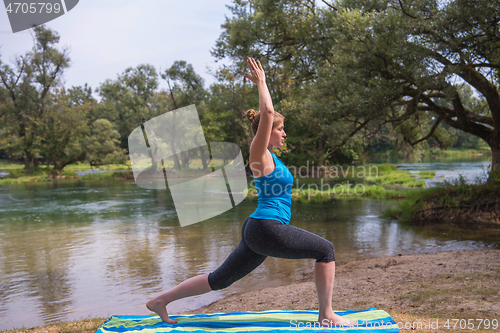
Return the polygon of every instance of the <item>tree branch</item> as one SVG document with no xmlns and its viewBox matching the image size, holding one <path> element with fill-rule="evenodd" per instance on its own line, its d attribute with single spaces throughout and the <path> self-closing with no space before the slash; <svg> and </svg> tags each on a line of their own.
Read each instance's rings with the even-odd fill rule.
<svg viewBox="0 0 500 333">
<path fill-rule="evenodd" d="M 491 68 L 500 69 L 500 65 L 494 64 L 477 64 L 473 65 L 469 65 L 472 67 L 484 67 Z"/>
<path fill-rule="evenodd" d="M 470 112 L 466 115 L 468 119 L 472 121 L 481 123 L 489 125 L 493 127 L 495 126 L 494 122 L 492 117 L 488 117 L 479 115 L 471 112 Z"/>
<path fill-rule="evenodd" d="M 452 71 L 455 73 L 476 89 L 485 97 L 491 112 L 495 124 L 500 124 L 500 97 L 496 86 L 487 80 L 484 76 L 471 66 L 456 66 L 448 59 L 437 52 L 433 52 L 434 58 L 446 66 L 452 66 L 457 69 Z M 446 118 L 442 120 L 446 122 Z"/>
<path fill-rule="evenodd" d="M 396 122 L 393 126 L 389 133 L 389 137 L 390 136 L 395 128 L 399 125 L 405 121 L 410 118 L 411 115 L 415 114 L 418 110 L 418 96 L 420 96 L 420 93 L 418 93 L 417 96 L 413 96 L 413 99 L 407 103 L 407 108 L 405 114 L 393 120 Z"/>
<path fill-rule="evenodd" d="M 403 4 L 401 0 L 398 0 L 402 11 L 404 14 L 413 18 L 416 19 L 417 17 L 411 14 L 410 14 L 404 9 Z"/>
<path fill-rule="evenodd" d="M 323 159 L 320 163 L 320 165 L 323 165 L 325 161 L 326 160 L 339 148 L 346 144 L 348 140 L 363 128 L 372 120 L 370 119 L 368 119 L 359 126 L 352 131 L 346 138 L 329 153 Z"/>
<path fill-rule="evenodd" d="M 411 133 L 416 124 L 419 122 L 418 114 L 416 114 L 416 116 L 415 120 L 412 124 L 407 134 L 405 139 L 403 140 L 410 143 L 410 139 Z"/>
<path fill-rule="evenodd" d="M 338 9 L 332 5 L 328 3 L 324 0 L 322 0 L 327 6 L 328 4 L 328 6 L 336 11 L 338 11 Z"/>
<path fill-rule="evenodd" d="M 488 140 L 493 130 L 483 125 L 476 123 L 468 123 L 468 126 L 463 126 L 461 122 L 452 119 L 455 115 L 456 111 L 447 107 L 443 106 L 436 105 L 431 99 L 424 95 L 421 97 L 424 101 L 431 109 L 434 112 L 448 125 L 479 137 L 488 142 Z"/>
<path fill-rule="evenodd" d="M 416 141 L 412 142 L 407 142 L 412 146 L 414 146 L 419 143 L 428 139 L 432 136 L 442 120 L 442 119 L 440 116 L 436 122 L 435 122 L 430 130 L 430 132 L 424 137 Z"/>
</svg>

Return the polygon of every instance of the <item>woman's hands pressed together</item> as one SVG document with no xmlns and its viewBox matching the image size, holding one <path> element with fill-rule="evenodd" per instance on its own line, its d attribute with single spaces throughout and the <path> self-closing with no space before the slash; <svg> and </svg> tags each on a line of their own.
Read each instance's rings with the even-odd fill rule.
<svg viewBox="0 0 500 333">
<path fill-rule="evenodd" d="M 247 58 L 247 64 L 249 68 L 251 74 L 245 72 L 243 76 L 247 78 L 250 80 L 254 83 L 257 84 L 260 82 L 265 82 L 265 74 L 261 64 L 260 61 L 256 61 L 252 58 L 248 57 L 250 58 Z"/>
</svg>

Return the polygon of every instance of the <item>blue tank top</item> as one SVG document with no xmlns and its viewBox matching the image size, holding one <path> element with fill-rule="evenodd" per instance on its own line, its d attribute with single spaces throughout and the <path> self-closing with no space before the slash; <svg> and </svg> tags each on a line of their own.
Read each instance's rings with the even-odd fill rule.
<svg viewBox="0 0 500 333">
<path fill-rule="evenodd" d="M 291 192 L 293 185 L 293 176 L 283 162 L 271 152 L 276 167 L 271 173 L 265 176 L 254 178 L 251 169 L 250 172 L 254 181 L 258 196 L 258 206 L 254 212 L 249 216 L 258 219 L 271 219 L 280 221 L 283 224 L 289 224 L 291 216 Z"/>
</svg>

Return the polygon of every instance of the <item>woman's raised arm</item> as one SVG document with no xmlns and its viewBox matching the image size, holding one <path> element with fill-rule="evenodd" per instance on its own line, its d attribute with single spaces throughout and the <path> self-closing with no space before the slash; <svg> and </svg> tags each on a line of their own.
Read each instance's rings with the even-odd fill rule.
<svg viewBox="0 0 500 333">
<path fill-rule="evenodd" d="M 266 153 L 269 142 L 272 129 L 274 114 L 274 110 L 271 97 L 265 79 L 265 74 L 260 61 L 256 61 L 252 58 L 247 58 L 247 64 L 252 74 L 244 73 L 244 76 L 249 79 L 257 85 L 259 93 L 259 99 L 260 119 L 258 129 L 251 145 L 252 163 L 263 163 L 264 157 Z"/>
</svg>

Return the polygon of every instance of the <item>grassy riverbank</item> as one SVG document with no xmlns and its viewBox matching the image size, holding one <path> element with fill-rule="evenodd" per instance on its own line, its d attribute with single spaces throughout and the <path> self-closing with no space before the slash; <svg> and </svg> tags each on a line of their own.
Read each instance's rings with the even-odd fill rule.
<svg viewBox="0 0 500 333">
<path fill-rule="evenodd" d="M 491 155 L 491 149 L 487 148 L 481 149 L 470 149 L 454 148 L 450 148 L 443 150 L 436 148 L 425 149 L 424 154 L 425 156 L 440 157 L 438 156 L 445 157 L 449 157 L 453 156 L 455 157 L 472 156 Z"/>
<path fill-rule="evenodd" d="M 491 149 L 487 147 L 476 149 L 450 148 L 443 150 L 439 148 L 430 148 L 423 150 L 418 150 L 413 152 L 409 157 L 405 157 L 417 162 L 424 158 L 453 158 L 466 157 L 487 156 L 491 156 Z M 369 156 L 368 159 L 396 159 L 405 158 L 402 152 L 398 149 L 390 150 Z"/>
<path fill-rule="evenodd" d="M 500 225 L 500 183 L 480 181 L 475 184 L 468 184 L 462 176 L 456 180 L 451 182 L 446 182 L 433 188 L 423 189 L 419 191 L 408 192 L 407 198 L 396 207 L 385 211 L 382 217 L 397 219 L 401 221 L 407 221 L 413 224 L 424 225 L 445 223 L 444 224 L 460 225 L 477 228 L 484 224 L 493 224 Z"/>
<path fill-rule="evenodd" d="M 373 164 L 371 165 L 357 165 L 335 166 L 323 170 L 321 178 L 310 179 L 313 175 L 295 175 L 294 189 L 292 189 L 292 199 L 299 202 L 314 201 L 327 201 L 336 198 L 358 198 L 387 199 L 402 198 L 407 197 L 409 189 L 425 187 L 425 182 L 421 179 L 428 178 L 429 174 L 414 175 L 408 171 L 399 169 L 395 165 L 387 164 L 379 165 Z M 61 172 L 55 172 L 51 169 L 43 166 L 27 174 L 22 165 L 0 161 L 0 171 L 9 172 L 0 181 L 0 185 L 55 181 L 59 181 L 67 179 L 95 180 L 102 179 L 122 179 L 133 180 L 134 178 L 129 165 L 108 165 L 98 167 L 101 172 L 91 173 L 80 176 L 74 172 L 89 170 L 91 165 L 83 163 L 67 167 Z M 196 169 L 174 171 L 176 177 L 196 177 L 205 171 Z M 250 178 L 248 199 L 257 199 L 257 193 Z M 129 171 L 115 171 L 126 169 Z"/>
<path fill-rule="evenodd" d="M 292 190 L 292 200 L 296 202 L 323 201 L 327 201 L 336 198 L 340 198 L 344 199 L 348 198 L 391 199 L 398 199 L 405 198 L 410 194 L 425 186 L 425 181 L 420 179 L 432 177 L 430 171 L 424 171 L 419 174 L 413 174 L 406 170 L 399 169 L 393 164 L 372 164 L 366 165 L 333 166 L 328 170 L 324 171 L 321 178 L 315 178 L 313 183 L 305 176 L 295 175 L 295 181 Z M 255 200 L 259 199 L 256 190 L 252 185 L 249 190 L 248 198 Z"/>
<path fill-rule="evenodd" d="M 117 172 L 117 170 L 130 170 L 130 165 L 103 165 L 93 169 L 100 172 L 106 170 L 109 172 L 90 173 L 87 175 L 80 176 L 75 172 L 92 170 L 91 165 L 87 163 L 79 163 L 68 166 L 61 171 L 56 171 L 52 168 L 48 168 L 44 165 L 37 168 L 29 170 L 28 172 L 24 169 L 24 165 L 18 163 L 14 163 L 4 160 L 0 160 L 0 172 L 9 173 L 1 177 L 0 178 L 0 185 L 5 184 L 30 183 L 35 182 L 44 182 L 56 180 L 71 179 L 91 179 L 114 178 L 119 178 L 129 174 L 133 177 L 130 172 Z"/>
<path fill-rule="evenodd" d="M 474 323 L 474 329 L 467 332 L 487 332 L 498 331 L 491 326 L 495 319 L 498 326 L 500 317 L 500 250 L 474 250 L 408 255 L 402 254 L 391 257 L 368 259 L 337 263 L 333 302 L 334 310 L 361 310 L 373 307 L 381 308 L 388 312 L 400 326 L 402 332 L 459 332 L 459 325 L 453 329 L 453 319 L 467 322 L 470 318 Z M 277 309 L 309 309 L 318 310 L 313 271 L 309 271 L 297 276 L 295 282 L 291 284 L 231 295 L 202 308 L 188 313 L 197 313 L 255 311 Z M 106 319 L 100 318 L 53 324 L 34 328 L 2 331 L 8 333 L 93 333 Z M 430 323 L 439 323 L 437 327 L 428 328 Z M 489 323 L 489 330 L 484 326 L 487 319 Z M 477 329 L 480 322 L 483 319 L 481 329 Z M 447 320 L 450 326 L 446 327 Z"/>
<path fill-rule="evenodd" d="M 439 193 L 435 195 L 436 188 L 425 189 L 425 179 L 435 178 L 435 172 L 429 171 L 423 171 L 413 174 L 406 170 L 399 169 L 393 164 L 372 164 L 366 165 L 335 166 L 322 170 L 321 176 L 313 179 L 308 175 L 295 174 L 292 192 L 292 199 L 295 203 L 320 202 L 333 200 L 337 198 L 348 199 L 408 199 L 396 209 L 386 213 L 384 217 L 389 217 L 407 220 L 426 197 L 434 195 L 441 196 L 439 203 L 445 200 L 456 201 L 457 197 L 450 188 L 456 188 L 462 192 L 472 187 L 466 184 L 451 186 L 448 190 L 449 194 Z M 91 180 L 120 179 L 135 180 L 131 171 L 116 171 L 129 168 L 129 165 L 108 165 L 99 167 L 99 172 L 79 176 L 75 172 L 90 169 L 90 164 L 80 164 L 67 167 L 64 171 L 56 174 L 53 170 L 41 167 L 27 176 L 22 166 L 0 160 L 0 170 L 10 174 L 0 179 L 0 186 L 12 184 L 58 181 L 70 179 Z M 203 170 L 181 170 L 175 175 L 179 177 L 196 177 Z M 258 197 L 252 179 L 249 179 L 249 187 L 247 199 L 257 201 Z M 495 206 L 489 206 L 489 212 Z M 490 192 L 483 191 L 485 195 Z M 415 201 L 419 205 L 414 205 Z"/>
</svg>

